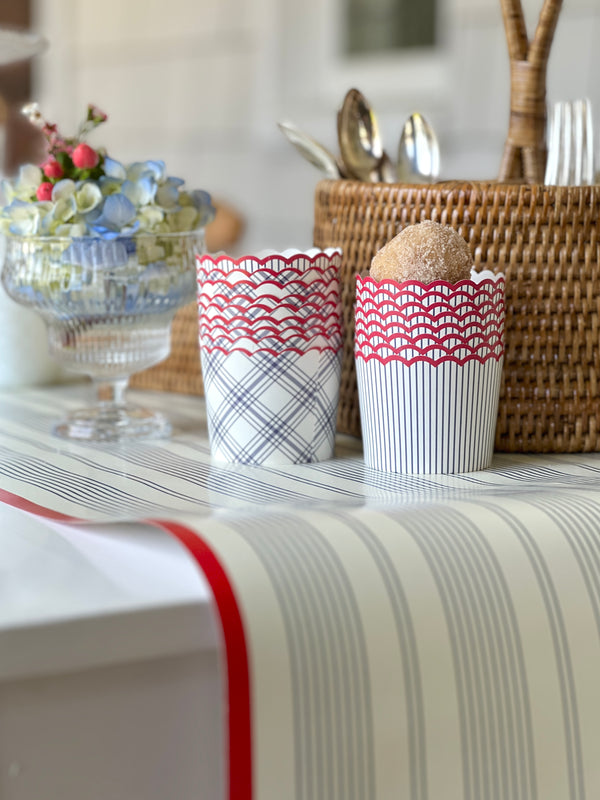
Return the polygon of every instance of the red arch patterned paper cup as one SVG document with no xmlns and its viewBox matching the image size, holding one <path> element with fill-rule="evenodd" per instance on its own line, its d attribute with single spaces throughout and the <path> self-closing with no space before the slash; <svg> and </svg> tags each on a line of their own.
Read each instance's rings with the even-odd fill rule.
<svg viewBox="0 0 600 800">
<path fill-rule="evenodd" d="M 454 285 L 441 281 L 426 285 L 416 282 L 377 281 L 358 276 L 355 318 L 355 359 L 366 466 L 383 471 L 424 474 L 470 472 L 488 467 L 492 459 L 504 349 L 504 276 L 485 272 L 472 274 L 472 279 Z"/>
</svg>

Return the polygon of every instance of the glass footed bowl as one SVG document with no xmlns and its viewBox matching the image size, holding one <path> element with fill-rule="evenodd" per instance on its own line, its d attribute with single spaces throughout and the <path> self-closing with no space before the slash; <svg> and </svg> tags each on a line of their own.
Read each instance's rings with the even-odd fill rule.
<svg viewBox="0 0 600 800">
<path fill-rule="evenodd" d="M 19 303 L 37 311 L 46 322 L 50 355 L 69 370 L 90 376 L 95 386 L 96 405 L 75 411 L 54 427 L 54 433 L 65 438 L 92 441 L 124 441 L 134 438 L 152 438 L 170 435 L 170 424 L 164 416 L 128 403 L 125 396 L 129 376 L 159 362 L 169 355 L 171 323 L 176 310 L 194 300 L 196 293 L 195 255 L 205 252 L 204 230 L 181 233 L 147 234 L 109 239 L 86 237 L 6 237 L 2 282 L 9 296 Z"/>
</svg>

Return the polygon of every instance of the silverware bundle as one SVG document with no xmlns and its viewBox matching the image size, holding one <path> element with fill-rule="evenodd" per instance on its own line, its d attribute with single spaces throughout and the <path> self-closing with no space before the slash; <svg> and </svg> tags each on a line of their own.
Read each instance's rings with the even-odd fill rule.
<svg viewBox="0 0 600 800">
<path fill-rule="evenodd" d="M 548 151 L 544 183 L 551 185 L 592 185 L 595 181 L 595 153 L 592 111 L 590 101 L 586 99 L 578 99 L 572 102 L 566 101 L 556 103 L 549 118 L 548 131 Z"/>
<path fill-rule="evenodd" d="M 337 134 L 340 156 L 336 156 L 316 140 L 289 122 L 279 122 L 279 127 L 288 140 L 298 149 L 302 156 L 329 178 L 346 178 L 368 182 L 381 182 L 430 183 L 438 178 L 440 166 L 440 154 L 438 141 L 433 129 L 420 113 L 413 113 L 404 124 L 399 140 L 397 160 L 395 165 L 383 147 L 376 115 L 364 96 L 356 89 L 349 89 L 337 114 Z"/>
</svg>

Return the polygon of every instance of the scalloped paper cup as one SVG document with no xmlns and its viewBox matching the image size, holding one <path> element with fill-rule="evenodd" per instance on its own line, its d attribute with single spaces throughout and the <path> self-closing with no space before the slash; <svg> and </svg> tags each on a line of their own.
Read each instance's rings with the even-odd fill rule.
<svg viewBox="0 0 600 800">
<path fill-rule="evenodd" d="M 343 338 L 339 272 L 341 253 L 337 248 L 324 251 L 313 249 L 305 252 L 289 251 L 232 259 L 226 256 L 200 256 L 197 261 L 199 328 L 199 339 L 211 456 L 221 462 L 266 465 L 316 462 L 333 456 L 340 385 Z"/>
<path fill-rule="evenodd" d="M 430 474 L 470 472 L 488 468 L 492 460 L 504 349 L 504 276 L 486 272 L 472 275 L 472 280 L 453 285 L 440 281 L 426 286 L 419 283 L 377 282 L 370 278 L 357 277 L 355 357 L 365 460 L 368 467 L 389 472 Z"/>
</svg>

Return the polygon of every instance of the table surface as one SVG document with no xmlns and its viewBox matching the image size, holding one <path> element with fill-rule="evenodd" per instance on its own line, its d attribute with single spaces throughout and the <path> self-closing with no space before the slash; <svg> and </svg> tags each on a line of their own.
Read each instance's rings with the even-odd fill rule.
<svg viewBox="0 0 600 800">
<path fill-rule="evenodd" d="M 416 506 L 507 497 L 550 497 L 565 491 L 575 499 L 578 492 L 600 496 L 600 454 L 535 456 L 496 454 L 491 470 L 463 475 L 392 475 L 366 469 L 358 440 L 339 436 L 335 459 L 318 464 L 262 468 L 211 462 L 202 398 L 166 394 L 131 392 L 131 397 L 169 414 L 175 427 L 172 439 L 121 446 L 90 445 L 61 441 L 50 434 L 52 423 L 68 408 L 84 405 L 90 388 L 79 384 L 48 388 L 0 392 L 0 488 L 9 502 L 0 504 L 0 678 L 107 661 L 216 646 L 219 637 L 207 582 L 177 540 L 146 522 L 150 519 L 190 520 L 200 529 L 216 521 L 241 520 L 283 512 L 343 515 L 393 509 L 396 516 Z M 82 520 L 80 524 L 67 524 L 23 511 L 16 497 Z M 135 616 L 136 638 L 128 635 Z M 94 636 L 77 636 L 84 628 Z M 46 647 L 49 636 L 56 646 Z"/>
</svg>

